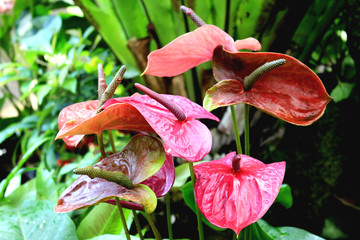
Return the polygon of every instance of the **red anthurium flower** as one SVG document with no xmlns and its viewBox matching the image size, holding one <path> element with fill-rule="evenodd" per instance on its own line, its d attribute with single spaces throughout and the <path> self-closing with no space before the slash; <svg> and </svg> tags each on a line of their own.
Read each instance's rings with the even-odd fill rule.
<svg viewBox="0 0 360 240">
<path fill-rule="evenodd" d="M 154 175 L 140 183 L 141 184 L 148 186 L 155 194 L 157 198 L 161 197 L 165 195 L 169 192 L 173 185 L 175 178 L 175 171 L 173 159 L 171 155 L 167 153 L 166 158 L 164 163 L 162 166 L 159 171 L 157 171 Z M 142 211 L 144 210 L 141 204 L 136 203 L 127 201 L 120 201 L 123 207 L 136 210 L 140 210 Z M 116 204 L 115 200 L 112 199 L 107 201 L 107 203 Z"/>
<path fill-rule="evenodd" d="M 327 104 L 331 99 L 318 76 L 305 65 L 296 59 L 285 54 L 273 53 L 249 53 L 243 52 L 235 53 L 229 52 L 219 46 L 214 50 L 213 63 L 213 70 L 215 78 L 220 82 L 208 90 L 204 100 L 204 107 L 210 111 L 218 107 L 232 105 L 240 103 L 247 103 L 256 107 L 274 116 L 296 125 L 309 125 L 321 117 L 325 110 Z M 262 65 L 282 58 L 285 64 L 274 69 L 260 77 L 249 90 L 244 88 L 245 78 Z"/>
<path fill-rule="evenodd" d="M 175 156 L 178 156 L 190 161 L 200 161 L 204 156 L 210 152 L 212 143 L 212 138 L 209 129 L 196 118 L 206 118 L 219 121 L 217 117 L 209 112 L 199 105 L 184 97 L 179 96 L 160 94 L 170 102 L 177 105 L 182 110 L 186 117 L 185 121 L 180 121 L 164 106 L 152 98 L 146 95 L 140 95 L 138 94 L 130 97 L 111 99 L 103 106 L 105 110 L 117 103 L 128 104 L 136 108 L 139 114 L 141 114 L 152 128 L 161 138 L 164 141 L 167 152 Z"/>
<path fill-rule="evenodd" d="M 245 227 L 259 220 L 268 210 L 276 198 L 285 174 L 285 162 L 280 162 L 269 164 L 265 164 L 258 160 L 246 155 L 237 155 L 234 151 L 221 159 L 199 164 L 193 167 L 196 175 L 195 194 L 197 205 L 206 218 L 214 225 L 223 228 L 229 228 L 233 230 L 238 234 Z"/>
<path fill-rule="evenodd" d="M 181 108 L 186 117 L 185 121 L 180 121 L 165 107 L 153 99 L 146 95 L 137 94 L 131 97 L 111 99 L 104 104 L 103 109 L 98 115 L 96 112 L 98 100 L 84 102 L 71 105 L 63 109 L 59 116 L 59 131 L 55 139 L 63 138 L 68 145 L 74 145 L 78 144 L 84 134 L 97 134 L 106 129 L 116 129 L 151 132 L 156 133 L 161 137 L 165 144 L 168 152 L 173 155 L 182 157 L 190 161 L 199 161 L 210 152 L 212 143 L 211 133 L 205 125 L 195 118 L 207 118 L 219 121 L 218 118 L 197 104 L 184 97 L 171 95 L 162 95 L 167 99 Z"/>
<path fill-rule="evenodd" d="M 232 37 L 216 26 L 212 25 L 203 25 L 195 30 L 185 34 L 177 38 L 162 48 L 151 52 L 148 56 L 148 64 L 143 74 L 149 74 L 157 76 L 176 76 L 204 62 L 211 60 L 213 56 L 213 51 L 218 45 L 222 45 L 227 50 L 231 52 L 236 52 L 241 49 L 247 49 L 257 51 L 261 49 L 260 43 L 255 38 L 250 38 L 234 41 Z"/>
<path fill-rule="evenodd" d="M 133 183 L 133 188 L 127 188 L 114 182 L 111 182 L 101 178 L 96 177 L 92 178 L 86 175 L 82 175 L 63 192 L 58 200 L 58 204 L 55 208 L 55 212 L 66 212 L 87 207 L 117 197 L 123 200 L 127 200 L 141 205 L 145 212 L 149 213 L 155 210 L 157 203 L 156 195 L 149 187 L 143 184 L 144 181 L 154 175 L 162 166 L 165 160 L 166 155 L 161 141 L 157 138 L 146 135 L 136 135 L 131 140 L 127 146 L 120 152 L 110 156 L 97 163 L 93 168 L 114 172 L 121 172 Z M 164 188 L 169 188 L 167 184 Z"/>
</svg>

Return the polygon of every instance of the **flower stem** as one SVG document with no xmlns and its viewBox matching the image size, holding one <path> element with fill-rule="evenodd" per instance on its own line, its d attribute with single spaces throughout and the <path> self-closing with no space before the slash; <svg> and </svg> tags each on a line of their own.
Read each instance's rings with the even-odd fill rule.
<svg viewBox="0 0 360 240">
<path fill-rule="evenodd" d="M 122 222 L 126 237 L 127 240 L 131 240 L 129 231 L 127 227 L 127 225 L 123 211 L 120 201 L 118 197 L 115 197 L 115 199 L 120 215 L 121 220 Z"/>
<path fill-rule="evenodd" d="M 148 221 L 150 225 L 156 239 L 157 240 L 162 240 L 162 238 L 152 218 L 151 214 L 146 213 Z"/>
<path fill-rule="evenodd" d="M 242 154 L 242 149 L 241 144 L 239 131 L 237 121 L 235 108 L 232 104 L 230 107 L 232 116 L 232 118 L 234 129 L 235 138 L 237 150 L 237 154 Z"/>
<path fill-rule="evenodd" d="M 165 195 L 166 210 L 167 220 L 167 221 L 169 240 L 173 240 L 172 226 L 171 221 L 171 217 L 170 200 L 170 195 L 169 193 Z"/>
<path fill-rule="evenodd" d="M 108 132 L 108 134 L 112 150 L 113 153 L 116 153 L 117 152 L 115 147 L 114 140 L 112 132 L 112 130 L 107 130 Z"/>
<path fill-rule="evenodd" d="M 250 154 L 250 145 L 249 128 L 250 130 L 249 123 L 249 115 L 250 105 L 246 104 L 245 103 L 244 116 L 244 128 L 245 146 L 245 154 L 249 156 Z"/>
<path fill-rule="evenodd" d="M 104 145 L 103 140 L 102 133 L 98 134 L 97 133 L 97 138 L 101 154 L 102 158 L 105 158 L 106 156 Z"/>
<path fill-rule="evenodd" d="M 135 210 L 133 208 L 132 211 L 135 223 L 136 228 L 139 235 L 139 238 L 142 240 L 144 240 L 144 238 L 141 232 L 141 228 L 139 220 L 137 216 L 137 214 Z"/>
<path fill-rule="evenodd" d="M 197 217 L 198 227 L 199 236 L 199 240 L 204 240 L 203 226 L 202 225 L 201 213 L 197 205 L 198 204 L 195 204 L 196 213 Z M 195 188 L 195 175 L 194 171 L 193 162 L 189 162 L 189 167 L 193 188 Z M 196 202 L 196 198 L 195 201 Z"/>
</svg>

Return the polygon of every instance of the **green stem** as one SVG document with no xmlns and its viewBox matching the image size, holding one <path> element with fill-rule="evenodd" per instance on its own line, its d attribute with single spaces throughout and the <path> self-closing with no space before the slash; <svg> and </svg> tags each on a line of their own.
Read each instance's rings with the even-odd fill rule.
<svg viewBox="0 0 360 240">
<path fill-rule="evenodd" d="M 115 197 L 115 199 L 120 215 L 121 220 L 122 222 L 126 237 L 127 240 L 131 240 L 129 231 L 127 227 L 127 225 L 123 211 L 120 201 L 118 197 Z"/>
<path fill-rule="evenodd" d="M 235 138 L 237 150 L 237 154 L 242 154 L 242 149 L 241 144 L 239 131 L 237 121 L 235 107 L 232 105 L 230 106 L 232 118 L 234 129 Z"/>
<path fill-rule="evenodd" d="M 196 203 L 195 206 L 197 218 L 198 226 L 199 237 L 199 240 L 203 240 L 204 238 L 203 228 L 202 224 L 201 213 Z M 194 171 L 193 162 L 189 162 L 189 167 L 193 188 L 195 188 L 195 175 Z"/>
<path fill-rule="evenodd" d="M 170 200 L 170 195 L 169 193 L 165 195 L 166 209 L 167 218 L 167 222 L 168 230 L 169 240 L 173 240 L 172 226 L 171 221 L 171 217 Z"/>
<path fill-rule="evenodd" d="M 146 213 L 148 221 L 150 225 L 156 239 L 157 240 L 162 240 L 162 238 L 152 218 L 151 214 Z"/>
<path fill-rule="evenodd" d="M 249 113 L 250 105 L 246 104 L 245 103 L 244 116 L 244 128 L 245 146 L 245 154 L 249 156 L 250 154 L 250 148 L 249 131 L 250 127 L 249 126 Z"/>
<path fill-rule="evenodd" d="M 118 152 L 116 150 L 116 148 L 114 142 L 113 133 L 112 135 L 112 130 L 107 130 L 111 146 L 113 154 L 114 153 Z"/>
<path fill-rule="evenodd" d="M 107 157 L 106 156 L 104 145 L 103 140 L 102 133 L 98 134 L 97 133 L 97 138 L 100 150 L 102 157 L 103 158 Z"/>
<path fill-rule="evenodd" d="M 141 232 L 141 228 L 138 217 L 137 218 L 137 214 L 136 211 L 132 209 L 132 211 L 135 223 L 136 228 L 139 235 L 139 238 L 142 240 L 144 240 L 144 238 Z"/>
</svg>

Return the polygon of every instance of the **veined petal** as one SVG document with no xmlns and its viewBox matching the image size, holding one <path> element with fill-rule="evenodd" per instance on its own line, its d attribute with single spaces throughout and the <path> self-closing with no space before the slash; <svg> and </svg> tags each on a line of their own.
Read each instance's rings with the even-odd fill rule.
<svg viewBox="0 0 360 240">
<path fill-rule="evenodd" d="M 106 201 L 112 198 L 116 197 L 136 203 L 141 204 L 146 212 L 151 212 L 155 210 L 157 201 L 155 193 L 147 186 L 139 183 L 154 175 L 162 166 L 165 160 L 165 152 L 161 141 L 157 138 L 146 135 L 136 135 L 131 140 L 127 146 L 120 152 L 112 155 L 105 158 L 93 167 L 112 172 L 121 172 L 133 182 L 134 188 L 128 189 L 116 183 L 112 182 L 96 177 L 92 179 L 85 175 L 81 176 L 62 193 L 58 201 L 58 206 L 54 207 L 56 212 L 65 212 L 90 206 L 100 202 Z"/>
<path fill-rule="evenodd" d="M 231 53 L 219 47 L 214 50 L 213 69 L 215 78 L 220 82 L 208 90 L 204 100 L 204 105 L 209 110 L 222 106 L 233 105 L 239 103 L 247 103 L 276 117 L 293 124 L 305 126 L 310 124 L 319 119 L 324 112 L 327 104 L 331 99 L 321 81 L 315 73 L 305 65 L 296 59 L 284 54 L 272 53 L 247 53 L 243 52 L 235 53 Z M 285 64 L 261 76 L 250 91 L 244 91 L 243 85 L 245 77 L 262 65 L 267 62 L 273 61 L 280 59 L 286 59 Z"/>
<path fill-rule="evenodd" d="M 239 155 L 241 158 L 241 166 L 238 171 L 234 171 L 232 167 L 232 160 L 236 153 L 232 152 L 221 159 L 199 164 L 194 167 L 196 176 L 195 193 L 196 201 L 201 211 L 208 220 L 216 226 L 223 228 L 231 228 L 238 234 L 243 228 L 260 219 L 266 212 L 274 201 L 279 191 L 285 172 L 285 162 L 269 164 L 265 164 L 255 159 L 245 155 Z"/>
<path fill-rule="evenodd" d="M 115 104 L 110 106 L 98 114 L 96 112 L 99 100 L 94 100 L 74 104 L 67 107 L 62 110 L 59 115 L 59 131 L 55 139 L 65 138 L 66 143 L 71 146 L 76 146 L 83 136 L 87 134 L 96 134 L 108 129 L 117 129 L 139 131 L 154 132 L 153 130 L 139 112 L 132 106 L 128 104 Z"/>
<path fill-rule="evenodd" d="M 148 64 L 143 74 L 149 74 L 157 76 L 176 76 L 204 62 L 211 60 L 215 46 L 221 45 L 228 51 L 236 52 L 236 49 L 233 38 L 225 32 L 216 26 L 212 25 L 204 25 L 191 32 L 185 34 L 177 38 L 162 48 L 151 52 L 148 56 Z"/>
<path fill-rule="evenodd" d="M 217 117 L 205 110 L 200 106 L 181 96 L 163 95 L 174 103 L 178 104 L 187 117 L 187 120 L 183 122 L 177 120 L 177 118 L 162 105 L 153 99 L 146 95 L 136 95 L 131 97 L 114 99 L 108 101 L 104 106 L 106 108 L 115 102 L 131 104 L 133 106 L 139 111 L 149 124 L 161 138 L 164 141 L 165 145 L 171 149 L 171 153 L 184 158 L 190 161 L 200 161 L 204 156 L 210 152 L 212 143 L 211 133 L 207 127 L 202 123 L 194 118 L 207 118 L 219 121 Z"/>
</svg>

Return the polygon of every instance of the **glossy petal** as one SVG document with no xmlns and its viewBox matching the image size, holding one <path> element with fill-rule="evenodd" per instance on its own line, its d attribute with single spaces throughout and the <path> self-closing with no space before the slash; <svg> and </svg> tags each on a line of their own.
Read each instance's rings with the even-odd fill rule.
<svg viewBox="0 0 360 240">
<path fill-rule="evenodd" d="M 216 46 L 221 45 L 229 51 L 236 52 L 237 50 L 235 46 L 233 38 L 221 29 L 213 25 L 204 25 L 191 32 L 185 34 L 177 38 L 162 48 L 151 52 L 148 56 L 148 64 L 143 74 L 149 74 L 157 76 L 176 76 L 204 62 L 211 60 L 213 52 Z"/>
<path fill-rule="evenodd" d="M 97 134 L 107 129 L 117 129 L 139 131 L 154 132 L 153 130 L 139 112 L 132 106 L 128 104 L 114 104 L 96 115 L 96 111 L 99 103 L 98 99 L 97 100 L 82 102 L 65 107 L 60 113 L 58 119 L 59 131 L 55 139 L 63 138 L 66 144 L 73 146 L 77 145 L 85 134 Z"/>
<path fill-rule="evenodd" d="M 167 194 L 173 186 L 175 178 L 175 171 L 173 157 L 167 153 L 166 158 L 164 163 L 162 166 L 159 171 L 157 171 L 154 175 L 149 178 L 148 178 L 140 183 L 149 187 L 153 190 L 157 197 L 161 197 Z"/>
<path fill-rule="evenodd" d="M 161 197 L 165 195 L 169 192 L 173 185 L 175 178 L 175 172 L 173 158 L 171 155 L 167 154 L 165 161 L 160 170 L 155 173 L 154 175 L 140 183 L 147 186 L 148 186 L 155 194 L 157 198 Z M 142 208 L 141 204 L 136 203 L 127 201 L 120 201 L 123 207 L 136 210 L 144 211 L 143 206 Z M 116 205 L 115 199 L 111 199 L 105 202 L 115 205 Z"/>
<path fill-rule="evenodd" d="M 87 207 L 110 199 L 116 197 L 141 204 L 146 212 L 151 212 L 155 210 L 156 206 L 156 194 L 147 186 L 139 183 L 154 175 L 161 167 L 165 160 L 165 153 L 161 141 L 154 137 L 146 135 L 136 135 L 131 140 L 127 146 L 120 152 L 105 158 L 93 167 L 109 171 L 118 171 L 124 173 L 134 184 L 134 188 L 128 189 L 115 183 L 98 178 L 91 178 L 85 175 L 81 176 L 62 193 L 59 199 L 58 204 L 55 208 L 55 212 L 65 212 Z"/>
<path fill-rule="evenodd" d="M 142 115 L 148 123 L 161 138 L 167 147 L 171 149 L 166 151 L 172 153 L 173 155 L 182 157 L 187 160 L 192 161 L 200 161 L 204 156 L 210 152 L 212 143 L 211 133 L 206 126 L 194 118 L 206 118 L 218 121 L 220 120 L 218 118 L 197 104 L 184 97 L 169 95 L 163 95 L 168 99 L 179 106 L 184 112 L 187 118 L 187 120 L 183 122 L 178 121 L 175 116 L 162 105 L 146 95 L 137 95 L 126 98 L 110 99 L 103 107 L 111 106 L 115 103 L 125 103 L 130 104 L 136 108 Z"/>
<path fill-rule="evenodd" d="M 287 55 L 274 53 L 232 53 L 224 51 L 219 47 L 214 51 L 213 66 L 214 76 L 220 82 L 208 90 L 204 100 L 204 107 L 210 111 L 218 107 L 232 105 L 240 103 L 247 103 L 274 116 L 296 125 L 309 125 L 321 117 L 325 110 L 327 104 L 331 99 L 327 93 L 324 86 L 318 76 L 314 73 L 305 65 L 299 61 Z M 250 91 L 244 91 L 243 86 L 244 78 L 257 68 L 263 64 L 278 59 L 286 59 L 285 64 L 263 75 L 254 85 Z"/>
<path fill-rule="evenodd" d="M 241 169 L 235 172 L 232 167 L 232 159 L 237 153 L 233 152 L 221 159 L 199 164 L 194 167 L 196 176 L 195 193 L 196 201 L 199 208 L 206 218 L 214 225 L 223 228 L 228 228 L 232 229 L 238 234 L 243 228 L 260 219 L 268 210 L 274 201 L 279 191 L 285 172 L 285 162 L 265 164 L 255 159 L 245 155 L 241 155 Z"/>
</svg>

